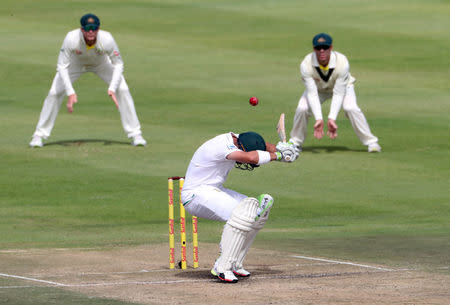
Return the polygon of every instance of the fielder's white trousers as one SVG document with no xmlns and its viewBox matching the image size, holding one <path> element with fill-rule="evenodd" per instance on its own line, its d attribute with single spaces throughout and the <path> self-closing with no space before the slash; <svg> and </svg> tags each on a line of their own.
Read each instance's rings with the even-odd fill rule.
<svg viewBox="0 0 450 305">
<path fill-rule="evenodd" d="M 50 90 L 44 102 L 36 129 L 33 136 L 39 136 L 45 139 L 49 137 L 54 126 L 56 118 L 63 100 L 66 95 L 64 85 L 58 71 L 55 76 Z M 119 110 L 123 128 L 129 138 L 136 136 L 141 134 L 141 127 L 135 109 L 134 103 L 127 84 L 123 76 L 121 76 L 121 81 L 115 93 L 119 106 Z M 107 62 L 98 66 L 88 68 L 74 64 L 69 69 L 69 78 L 73 84 L 83 73 L 92 72 L 96 74 L 109 85 L 113 72 L 113 67 L 111 63 Z"/>
<path fill-rule="evenodd" d="M 342 107 L 354 130 L 356 134 L 362 143 L 362 144 L 367 145 L 378 142 L 378 138 L 372 134 L 368 123 L 364 115 L 357 104 L 356 97 L 353 85 L 349 85 L 347 88 Z M 292 130 L 290 135 L 293 142 L 297 145 L 302 146 L 307 136 L 307 126 L 309 118 L 312 114 L 307 99 L 306 92 L 304 92 L 300 99 L 295 113 Z M 323 94 L 319 93 L 319 98 L 322 105 L 325 100 L 332 98 L 332 94 Z M 326 129 L 326 122 L 325 127 Z"/>
<path fill-rule="evenodd" d="M 193 190 L 187 191 L 183 190 L 181 196 L 185 209 L 190 214 L 202 218 L 226 222 L 230 217 L 234 208 L 238 205 L 241 200 L 242 200 L 248 197 L 235 191 L 222 187 L 216 187 L 207 185 L 203 185 Z"/>
</svg>

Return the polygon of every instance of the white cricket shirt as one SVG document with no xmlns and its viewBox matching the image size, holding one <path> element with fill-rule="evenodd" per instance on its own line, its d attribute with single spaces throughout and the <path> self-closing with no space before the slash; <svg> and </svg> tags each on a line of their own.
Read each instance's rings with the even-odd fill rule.
<svg viewBox="0 0 450 305">
<path fill-rule="evenodd" d="M 194 154 L 188 167 L 185 177 L 185 181 L 183 189 L 185 191 L 193 190 L 197 187 L 203 185 L 208 185 L 218 187 L 222 186 L 226 180 L 230 170 L 234 168 L 235 161 L 226 159 L 229 154 L 235 151 L 240 151 L 233 142 L 232 133 L 230 132 L 219 135 L 209 140 L 200 146 Z"/>
<path fill-rule="evenodd" d="M 93 48 L 88 48 L 85 42 L 81 29 L 76 29 L 68 33 L 65 38 L 60 51 L 57 64 L 57 70 L 60 74 L 64 84 L 67 96 L 75 93 L 69 75 L 69 69 L 72 68 L 82 72 L 86 72 L 108 62 L 112 64 L 114 69 L 112 78 L 108 90 L 115 92 L 120 82 L 123 71 L 123 62 L 117 45 L 113 37 L 109 32 L 101 30 L 98 31 L 96 43 Z"/>
<path fill-rule="evenodd" d="M 300 65 L 300 70 L 301 76 L 306 88 L 307 98 L 313 114 L 316 120 L 322 119 L 321 105 L 318 93 L 331 94 L 332 92 L 332 99 L 329 117 L 335 121 L 341 107 L 346 91 L 346 87 L 354 83 L 356 79 L 351 76 L 349 70 L 350 68 L 349 63 L 345 55 L 335 51 L 331 51 L 330 60 L 328 66 L 328 74 L 320 74 L 322 72 L 319 67 L 320 66 L 314 51 L 306 56 Z"/>
</svg>

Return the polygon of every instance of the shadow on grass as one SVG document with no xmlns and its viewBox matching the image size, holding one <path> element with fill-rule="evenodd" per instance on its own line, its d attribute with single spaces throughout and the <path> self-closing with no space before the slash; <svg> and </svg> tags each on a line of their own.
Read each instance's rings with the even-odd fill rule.
<svg viewBox="0 0 450 305">
<path fill-rule="evenodd" d="M 365 149 L 351 149 L 345 146 L 306 146 L 308 147 L 303 147 L 302 151 L 304 152 L 319 153 L 330 153 L 342 151 L 355 152 L 367 152 L 367 150 Z"/>
<path fill-rule="evenodd" d="M 75 139 L 73 140 L 68 140 L 58 141 L 46 143 L 45 144 L 44 146 L 58 145 L 65 146 L 80 146 L 84 144 L 91 143 L 103 143 L 103 145 L 112 145 L 116 144 L 123 145 L 131 145 L 131 142 L 119 141 L 112 140 L 98 139 Z"/>
</svg>

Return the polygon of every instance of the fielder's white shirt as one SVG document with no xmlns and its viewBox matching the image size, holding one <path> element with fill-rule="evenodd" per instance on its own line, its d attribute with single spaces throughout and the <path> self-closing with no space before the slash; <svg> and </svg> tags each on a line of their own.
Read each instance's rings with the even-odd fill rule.
<svg viewBox="0 0 450 305">
<path fill-rule="evenodd" d="M 328 66 L 328 74 L 320 69 L 320 66 L 315 53 L 313 52 L 306 56 L 300 65 L 300 70 L 301 76 L 306 88 L 306 93 L 309 105 L 316 120 L 323 119 L 319 94 L 332 94 L 332 98 L 329 117 L 331 119 L 336 120 L 339 111 L 346 93 L 347 86 L 351 85 L 356 81 L 349 72 L 350 68 L 348 60 L 345 55 L 335 51 L 331 51 L 330 60 Z"/>
<path fill-rule="evenodd" d="M 69 75 L 69 69 L 72 68 L 82 71 L 88 71 L 94 69 L 99 66 L 106 63 L 111 63 L 114 68 L 113 75 L 108 90 L 115 92 L 120 82 L 123 71 L 123 62 L 117 45 L 113 37 L 109 32 L 101 30 L 98 31 L 96 44 L 91 48 L 86 45 L 81 29 L 76 29 L 68 33 L 65 38 L 60 51 L 57 64 L 57 69 L 63 81 L 67 95 L 75 94 Z"/>
<path fill-rule="evenodd" d="M 219 135 L 209 140 L 200 146 L 194 154 L 188 167 L 185 177 L 185 181 L 183 191 L 193 190 L 202 185 L 208 185 L 216 187 L 221 187 L 226 180 L 230 170 L 234 168 L 236 162 L 225 158 L 231 153 L 239 150 L 234 143 L 232 137 L 233 133 L 229 132 L 224 134 Z"/>
</svg>

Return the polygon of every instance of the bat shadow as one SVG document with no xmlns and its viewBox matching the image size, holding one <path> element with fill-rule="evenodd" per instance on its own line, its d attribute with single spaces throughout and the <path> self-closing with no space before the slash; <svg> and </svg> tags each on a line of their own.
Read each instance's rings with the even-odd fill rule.
<svg viewBox="0 0 450 305">
<path fill-rule="evenodd" d="M 345 146 L 309 146 L 305 147 L 305 145 L 302 150 L 302 152 L 310 152 L 315 154 L 322 153 L 332 153 L 341 151 L 354 152 L 367 152 L 367 150 L 365 149 L 352 149 Z"/>
<path fill-rule="evenodd" d="M 67 140 L 57 141 L 45 143 L 44 147 L 45 146 L 59 145 L 62 146 L 80 146 L 89 143 L 103 143 L 103 145 L 130 145 L 130 142 L 101 139 L 75 139 L 73 140 Z"/>
</svg>

